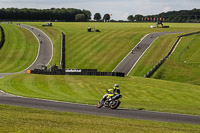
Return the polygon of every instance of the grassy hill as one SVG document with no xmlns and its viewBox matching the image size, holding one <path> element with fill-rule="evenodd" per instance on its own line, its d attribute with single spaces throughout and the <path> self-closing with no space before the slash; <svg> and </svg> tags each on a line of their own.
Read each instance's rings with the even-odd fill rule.
<svg viewBox="0 0 200 133">
<path fill-rule="evenodd" d="M 187 83 L 198 85 L 200 85 L 199 72 L 199 43 L 200 39 L 199 38 L 199 34 L 191 36 L 185 37 L 184 36 L 178 45 L 176 49 L 165 63 L 158 70 L 151 78 L 167 80 L 171 81 Z M 183 33 L 179 34 L 173 35 L 165 35 L 158 38 L 147 51 L 140 60 L 129 75 L 140 76 L 142 77 L 154 67 L 168 52 L 176 40 L 178 35 L 185 34 Z M 197 26 L 195 31 L 199 31 L 200 29 L 200 25 L 195 25 Z"/>
<path fill-rule="evenodd" d="M 28 23 L 41 29 L 47 33 L 53 41 L 54 45 L 54 55 L 53 59 L 51 63 L 54 64 L 54 63 L 59 64 L 60 50 L 60 36 L 63 31 L 66 35 L 66 68 L 96 68 L 102 71 L 112 71 L 115 67 L 132 48 L 139 42 L 142 37 L 150 31 L 146 31 L 146 28 L 135 25 L 128 24 L 128 25 L 108 23 L 53 23 L 53 27 L 49 28 L 45 27 L 41 27 L 42 23 Z M 88 26 L 98 28 L 103 32 L 97 33 L 88 33 L 87 30 Z"/>
<path fill-rule="evenodd" d="M 123 108 L 138 109 L 150 110 L 157 111 L 170 112 L 190 114 L 200 115 L 200 110 L 199 106 L 200 102 L 200 86 L 159 80 L 134 77 L 119 78 L 119 77 L 78 76 L 57 76 L 39 75 L 20 74 L 8 76 L 0 80 L 0 89 L 12 94 L 29 97 L 33 97 L 47 99 L 63 101 L 79 103 L 90 104 L 96 105 L 97 103 L 102 97 L 106 93 L 105 89 L 111 88 L 117 82 L 120 86 L 122 95 L 123 95 L 121 107 Z"/>
<path fill-rule="evenodd" d="M 32 34 L 32 33 L 27 30 L 23 28 L 17 27 L 19 26 L 5 24 L 1 24 L 1 25 L 4 29 L 5 33 L 5 41 L 4 45 L 0 50 L 0 73 L 18 72 L 23 70 L 30 66 L 35 59 L 37 55 L 38 47 L 38 43 L 36 39 Z"/>
<path fill-rule="evenodd" d="M 121 107 L 127 108 L 151 110 L 173 112 L 193 114 L 200 114 L 198 106 L 200 100 L 198 99 L 199 90 L 198 86 L 158 80 L 147 79 L 129 76 L 125 78 L 109 77 L 66 76 L 55 76 L 33 75 L 13 75 L 5 78 L 0 81 L 0 88 L 6 92 L 24 96 L 66 101 L 79 103 L 96 104 L 105 92 L 105 89 L 112 87 L 115 82 L 119 83 L 124 96 Z M 122 23 L 54 23 L 52 27 L 41 27 L 42 23 L 27 23 L 42 29 L 50 36 L 54 43 L 55 53 L 53 61 L 54 63 L 59 61 L 60 35 L 61 31 L 65 31 L 67 41 L 66 52 L 67 60 L 66 58 L 67 67 L 74 68 L 97 68 L 103 71 L 111 71 L 115 66 L 138 42 L 143 36 L 149 32 L 172 31 L 177 31 L 181 30 L 184 31 L 197 30 L 198 24 L 170 24 L 171 29 L 150 29 L 148 25 L 140 23 L 120 24 Z M 133 70 L 131 75 L 142 76 L 167 53 L 175 41 L 177 35 L 165 35 L 156 40 L 150 49 L 146 53 Z M 87 33 L 87 27 L 92 25 L 103 31 L 99 33 Z M 87 63 L 83 63 L 84 60 Z M 192 88 L 189 91 L 188 88 Z"/>
<path fill-rule="evenodd" d="M 200 73 L 199 69 L 200 65 L 200 49 L 199 45 L 200 39 L 200 35 L 198 34 L 196 35 L 185 37 L 184 36 L 174 52 L 166 62 L 153 76 L 153 78 L 155 78 L 173 81 L 180 82 L 189 83 L 193 84 L 200 85 Z"/>
<path fill-rule="evenodd" d="M 145 35 L 152 32 L 173 31 L 187 31 L 196 30 L 197 24 L 164 24 L 172 27 L 168 29 L 157 28 L 159 29 L 151 29 L 150 26 L 154 23 L 148 23 L 150 24 L 144 23 L 64 23 L 56 22 L 58 23 L 53 23 L 53 27 L 42 27 L 42 23 L 25 23 L 37 27 L 43 30 L 53 40 L 54 46 L 54 56 L 51 64 L 59 64 L 60 50 L 60 40 L 61 32 L 64 32 L 66 35 L 66 68 L 88 68 L 97 69 L 101 71 L 112 71 L 139 41 Z M 100 30 L 100 33 L 93 33 L 95 32 L 89 33 L 87 31 L 87 27 L 94 27 Z"/>
<path fill-rule="evenodd" d="M 131 76 L 131 75 L 144 77 L 157 63 L 165 57 L 177 39 L 178 34 L 173 34 L 169 35 L 164 35 L 158 38 L 147 51 L 142 57 L 136 65 L 129 75 Z"/>
<path fill-rule="evenodd" d="M 96 105 L 105 93 L 105 89 L 111 88 L 115 83 L 119 83 L 123 98 L 121 99 L 122 103 L 120 107 L 125 108 L 147 110 L 178 113 L 200 115 L 200 97 L 200 86 L 196 85 L 186 84 L 191 83 L 185 80 L 181 81 L 186 83 L 182 83 L 155 79 L 147 79 L 143 78 L 144 74 L 168 51 L 175 41 L 177 35 L 166 35 L 158 39 L 147 52 L 128 77 L 123 78 L 115 77 L 76 76 L 60 76 L 38 75 L 20 74 L 7 76 L 0 80 L 0 90 L 17 95 L 31 97 L 79 103 L 91 104 Z M 53 23 L 53 27 L 42 27 L 42 23 L 26 23 L 37 27 L 43 30 L 52 40 L 54 44 L 54 55 L 51 64 L 59 64 L 60 52 L 60 36 L 61 32 L 65 32 L 66 36 L 66 66 L 69 68 L 96 68 L 102 71 L 111 71 L 140 40 L 146 34 L 151 32 L 172 31 L 195 31 L 199 30 L 200 24 L 165 24 L 170 25 L 171 29 L 149 29 L 152 24 L 134 23 L 127 24 L 119 23 Z M 53 131 L 48 127 L 53 127 L 54 131 L 62 132 L 64 130 L 72 129 L 66 126 L 70 124 L 73 129 L 89 129 L 85 131 L 90 132 L 91 124 L 104 126 L 105 118 L 107 122 L 111 118 L 93 116 L 68 113 L 60 113 L 41 110 L 35 110 L 5 106 L 0 106 L 0 120 L 0 125 L 7 125 L 0 127 L 0 130 L 8 132 L 7 127 L 13 131 L 19 130 L 24 131 L 44 131 L 48 132 Z M 31 51 L 25 46 L 20 46 L 25 40 L 27 44 L 38 44 L 33 39 L 31 33 L 14 25 L 3 25 L 8 33 L 10 38 L 6 40 L 17 43 L 7 43 L 12 45 L 1 50 L 0 51 L 0 61 L 11 59 L 11 57 L 6 55 L 12 55 L 12 62 L 0 63 L 0 72 L 6 64 L 11 65 L 15 63 L 17 64 L 21 63 L 13 56 L 26 51 Z M 198 132 L 199 128 L 193 125 L 173 124 L 167 124 L 151 122 L 137 121 L 124 119 L 112 118 L 110 123 L 114 123 L 112 127 L 116 124 L 121 125 L 120 129 L 128 132 L 134 130 L 144 132 L 154 132 L 158 131 L 163 132 L 191 132 L 189 131 Z M 180 56 L 185 61 L 191 61 L 188 59 L 195 57 L 195 62 L 198 58 L 198 47 L 192 47 L 200 41 L 197 36 L 193 41 L 187 40 L 182 40 L 182 42 L 188 42 L 193 46 L 186 50 L 191 50 L 192 56 L 186 52 Z M 102 33 L 87 33 L 87 26 L 99 28 Z M 6 54 L 11 51 L 15 52 L 18 47 L 21 51 L 17 54 Z M 188 63 L 187 67 L 196 66 Z M 11 72 L 11 68 L 3 72 Z M 173 73 L 177 73 L 180 69 L 176 69 Z M 198 71 L 197 66 L 193 70 Z M 24 36 L 21 39 L 18 35 Z M 180 64 L 187 64 L 180 61 Z M 15 32 L 18 36 L 13 36 Z M 114 130 L 109 128 L 109 132 Z M 183 51 L 184 47 L 179 49 Z M 1 55 L 5 55 L 2 59 Z M 195 77 L 193 73 L 191 77 Z M 134 77 L 131 75 L 138 75 Z M 53 123 L 59 123 L 56 125 Z M 28 62 L 23 60 L 23 62 Z M 93 122 L 98 121 L 98 123 Z"/>
</svg>

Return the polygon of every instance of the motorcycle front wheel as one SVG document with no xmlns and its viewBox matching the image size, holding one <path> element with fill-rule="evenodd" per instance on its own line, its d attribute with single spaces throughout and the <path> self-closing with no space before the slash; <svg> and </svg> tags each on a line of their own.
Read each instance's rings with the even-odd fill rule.
<svg viewBox="0 0 200 133">
<path fill-rule="evenodd" d="M 118 100 L 114 100 L 112 104 L 110 106 L 111 109 L 117 109 L 121 102 Z"/>
</svg>

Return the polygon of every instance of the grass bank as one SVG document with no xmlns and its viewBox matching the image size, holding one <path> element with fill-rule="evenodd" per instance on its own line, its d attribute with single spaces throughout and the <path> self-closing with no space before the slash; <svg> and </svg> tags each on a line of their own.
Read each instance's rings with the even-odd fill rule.
<svg viewBox="0 0 200 133">
<path fill-rule="evenodd" d="M 4 45 L 0 50 L 0 73 L 4 73 L 17 72 L 21 71 L 25 69 L 30 66 L 35 59 L 37 55 L 38 47 L 38 43 L 36 39 L 32 33 L 25 29 L 17 26 L 15 25 L 2 24 L 0 25 L 4 28 L 5 34 L 5 41 Z"/>
<path fill-rule="evenodd" d="M 140 40 L 143 36 L 149 33 L 155 32 L 172 31 L 189 31 L 198 30 L 196 29 L 200 24 L 193 25 L 195 24 L 165 24 L 170 26 L 170 29 L 164 28 L 158 28 L 152 29 L 149 27 L 155 23 L 68 23 L 54 22 L 52 27 L 42 27 L 42 23 L 25 23 L 34 26 L 44 31 L 52 40 L 54 44 L 54 56 L 51 64 L 59 64 L 60 50 L 60 36 L 63 31 L 66 35 L 66 68 L 82 68 L 82 69 L 86 68 L 97 69 L 101 71 L 112 71 L 121 61 L 131 50 Z M 96 32 L 88 33 L 87 31 L 87 27 L 94 27 L 100 30 L 100 33 L 94 33 Z"/>
<path fill-rule="evenodd" d="M 141 27 L 138 25 L 129 24 L 101 23 L 53 23 L 53 27 L 41 27 L 42 23 L 26 23 L 41 29 L 48 34 L 53 41 L 54 45 L 54 56 L 51 64 L 59 64 L 60 50 L 60 40 L 61 32 L 64 32 L 66 35 L 66 68 L 97 69 L 101 71 L 112 71 L 115 67 L 132 48 L 139 42 L 142 37 L 150 31 L 150 30 L 147 31 L 145 27 Z M 93 27 L 100 29 L 101 33 L 94 32 L 90 33 L 86 31 L 88 26 Z"/>
<path fill-rule="evenodd" d="M 185 37 L 182 38 L 176 49 L 170 57 L 163 65 L 153 76 L 153 78 L 161 79 L 179 82 L 188 83 L 193 84 L 200 85 L 200 76 L 199 78 L 200 73 L 199 69 L 200 65 L 200 60 L 199 62 L 200 54 L 200 47 L 199 49 L 200 35 L 198 34 L 196 35 Z"/>
<path fill-rule="evenodd" d="M 200 107 L 199 109 L 200 101 L 200 87 L 195 85 L 186 84 L 166 81 L 152 79 L 148 79 L 136 77 L 128 77 L 124 78 L 112 77 L 78 76 L 58 76 L 38 75 L 20 74 L 7 76 L 0 80 L 0 89 L 12 94 L 23 96 L 62 101 L 90 104 L 96 105 L 105 93 L 105 89 L 111 88 L 117 82 L 120 86 L 122 95 L 123 95 L 121 107 L 123 108 L 138 109 L 157 111 L 178 113 L 187 114 L 200 115 Z"/>
<path fill-rule="evenodd" d="M 92 133 L 113 132 L 120 133 L 135 132 L 140 133 L 153 132 L 172 133 L 176 132 L 180 132 L 184 133 L 191 132 L 195 133 L 200 132 L 200 126 L 196 125 L 184 124 L 169 123 L 149 121 L 139 120 L 124 119 L 120 118 L 104 117 L 91 115 L 87 115 L 74 113 L 68 113 L 42 110 L 26 108 L 10 106 L 6 105 L 0 105 L 0 132 L 24 132 L 28 133 L 45 132 L 63 132 L 72 133 L 70 132 L 77 133 L 81 132 L 84 133 Z"/>
<path fill-rule="evenodd" d="M 129 75 L 131 76 L 131 75 L 143 77 L 160 61 L 165 57 L 177 39 L 177 36 L 180 34 L 173 34 L 169 35 L 164 35 L 160 37 L 156 40 L 155 41 L 142 57 L 136 65 Z"/>
</svg>

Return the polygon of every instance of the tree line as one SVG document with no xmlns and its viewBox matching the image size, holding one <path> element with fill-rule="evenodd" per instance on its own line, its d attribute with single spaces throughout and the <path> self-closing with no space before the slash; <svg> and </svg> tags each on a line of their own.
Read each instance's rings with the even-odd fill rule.
<svg viewBox="0 0 200 133">
<path fill-rule="evenodd" d="M 94 18 L 94 20 L 100 22 L 100 21 L 109 22 L 112 15 L 110 14 L 106 14 L 103 16 L 103 20 L 100 13 L 95 13 Z"/>
<path fill-rule="evenodd" d="M 70 22 L 81 21 L 89 21 L 91 18 L 92 13 L 88 10 L 83 10 L 71 8 L 60 8 L 42 9 L 32 9 L 24 8 L 20 9 L 16 8 L 1 8 L 0 11 L 0 20 L 22 20 L 20 21 L 27 20 L 32 20 L 39 21 L 37 20 L 46 21 L 66 21 Z"/>
<path fill-rule="evenodd" d="M 155 22 L 159 21 L 172 22 L 184 22 L 195 23 L 199 23 L 200 21 L 200 9 L 196 9 L 196 8 L 192 10 L 185 10 L 175 11 L 171 11 L 164 13 L 165 12 L 156 15 L 152 15 L 144 16 L 140 14 L 134 15 L 136 16 L 130 15 L 129 15 L 127 19 L 129 20 L 127 21 L 138 22 Z"/>
</svg>

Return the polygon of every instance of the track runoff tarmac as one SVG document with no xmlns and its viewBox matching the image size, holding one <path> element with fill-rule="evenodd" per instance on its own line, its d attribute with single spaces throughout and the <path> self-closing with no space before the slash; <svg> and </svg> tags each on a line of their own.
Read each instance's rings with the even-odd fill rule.
<svg viewBox="0 0 200 133">
<path fill-rule="evenodd" d="M 18 106 L 49 110 L 56 111 L 74 112 L 78 113 L 87 114 L 91 114 L 101 116 L 107 116 L 124 118 L 135 119 L 150 120 L 168 122 L 182 123 L 193 124 L 200 124 L 200 116 L 188 115 L 177 114 L 169 113 L 165 113 L 149 111 L 138 110 L 122 109 L 112 110 L 108 108 L 103 108 L 99 109 L 95 106 L 91 105 L 78 104 L 72 103 L 62 102 L 47 100 L 38 99 L 21 97 L 5 93 L 6 92 L 0 91 L 0 104 L 5 104 Z M 24 73 L 27 69 L 31 69 L 36 68 L 38 64 L 47 64 L 49 63 L 51 59 L 53 54 L 52 43 L 50 39 L 41 31 L 38 29 L 25 25 L 21 25 L 21 26 L 26 28 L 32 32 L 38 40 L 38 41 L 40 45 L 38 56 L 34 63 L 28 68 L 20 73 Z M 139 53 L 143 54 L 142 51 L 145 51 L 158 36 L 166 34 L 169 34 L 169 32 L 165 33 L 155 33 L 149 34 L 143 38 L 139 44 L 135 47 L 135 51 L 133 48 L 133 53 L 128 53 L 127 58 L 130 58 L 131 54 L 135 55 L 134 53 Z M 4 77 L 4 76 L 12 74 L 17 74 L 15 73 L 8 73 L 4 74 L 0 74 L 0 78 Z M 121 62 L 116 69 L 117 70 L 121 69 L 121 65 L 124 66 Z M 140 56 L 137 58 L 134 57 L 134 60 L 139 60 Z M 122 72 L 124 72 L 128 73 L 128 69 L 125 69 L 127 70 Z M 129 65 L 131 69 L 133 66 Z M 125 58 L 122 62 L 127 59 Z"/>
</svg>

